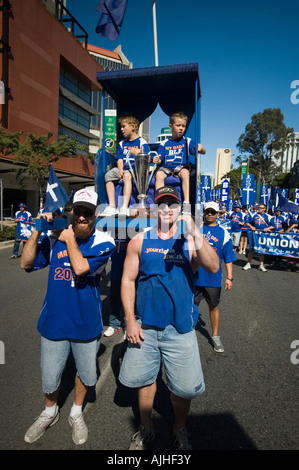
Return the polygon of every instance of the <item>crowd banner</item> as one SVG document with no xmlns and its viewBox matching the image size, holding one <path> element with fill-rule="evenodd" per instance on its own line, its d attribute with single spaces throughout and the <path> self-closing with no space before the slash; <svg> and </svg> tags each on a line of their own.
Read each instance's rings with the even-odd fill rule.
<svg viewBox="0 0 299 470">
<path fill-rule="evenodd" d="M 260 198 L 260 202 L 268 206 L 269 196 L 268 184 L 265 184 L 261 186 Z"/>
<path fill-rule="evenodd" d="M 227 178 L 222 181 L 221 193 L 220 200 L 221 204 L 222 203 L 228 204 L 230 187 L 230 180 L 231 179 Z"/>
<path fill-rule="evenodd" d="M 249 231 L 248 233 L 250 249 L 254 250 L 254 252 L 278 256 L 283 256 L 288 257 L 299 258 L 299 233 L 282 233 L 274 232 L 274 233 L 258 231 Z"/>
<path fill-rule="evenodd" d="M 202 175 L 201 189 L 202 195 L 202 202 L 207 202 L 211 200 L 211 179 L 209 175 Z"/>
<path fill-rule="evenodd" d="M 253 205 L 255 201 L 256 197 L 256 192 L 254 175 L 252 174 L 244 174 L 243 176 L 242 197 L 242 205 Z"/>
</svg>

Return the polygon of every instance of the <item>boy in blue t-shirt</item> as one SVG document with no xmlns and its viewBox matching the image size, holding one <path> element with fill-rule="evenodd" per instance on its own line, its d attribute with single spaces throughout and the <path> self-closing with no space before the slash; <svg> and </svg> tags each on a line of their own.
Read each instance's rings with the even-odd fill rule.
<svg viewBox="0 0 299 470">
<path fill-rule="evenodd" d="M 138 136 L 138 132 L 140 123 L 136 117 L 132 115 L 126 114 L 119 118 L 119 122 L 121 126 L 121 131 L 125 139 L 119 143 L 115 158 L 117 166 L 109 170 L 105 175 L 106 190 L 109 204 L 100 215 L 103 216 L 113 216 L 118 214 L 129 215 L 129 204 L 132 191 L 132 177 L 131 170 L 134 170 L 135 166 L 135 156 L 142 152 L 149 154 L 150 150 L 148 145 L 144 138 Z M 124 184 L 123 193 L 123 203 L 119 211 L 116 206 L 115 195 L 115 186 L 122 178 Z"/>
<path fill-rule="evenodd" d="M 182 188 L 184 200 L 183 203 L 183 212 L 190 212 L 190 174 L 189 155 L 194 155 L 196 154 L 194 141 L 184 136 L 187 124 L 187 116 L 181 112 L 170 114 L 170 120 L 169 127 L 172 133 L 170 138 L 162 142 L 159 147 L 157 162 L 154 158 L 154 163 L 158 163 L 163 165 L 156 171 L 156 181 L 155 188 L 156 190 L 164 186 L 165 178 L 170 175 L 176 176 L 180 178 L 182 182 Z M 205 148 L 200 144 L 198 144 L 198 152 L 202 154 L 206 153 Z"/>
</svg>

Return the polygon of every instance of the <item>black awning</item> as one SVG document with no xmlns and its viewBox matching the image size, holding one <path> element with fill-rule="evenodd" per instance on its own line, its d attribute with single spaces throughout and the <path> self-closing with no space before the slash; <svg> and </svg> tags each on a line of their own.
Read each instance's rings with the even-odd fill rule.
<svg viewBox="0 0 299 470">
<path fill-rule="evenodd" d="M 197 63 L 184 64 L 135 69 L 129 69 L 120 71 L 108 72 L 98 72 L 97 79 L 104 89 L 113 99 L 117 103 L 118 111 L 118 115 L 126 113 L 134 114 L 141 122 L 151 115 L 159 104 L 163 112 L 169 116 L 172 112 L 182 111 L 189 117 L 189 123 L 194 114 L 196 107 L 196 88 L 197 90 L 197 99 L 201 96 L 198 66 Z"/>
</svg>

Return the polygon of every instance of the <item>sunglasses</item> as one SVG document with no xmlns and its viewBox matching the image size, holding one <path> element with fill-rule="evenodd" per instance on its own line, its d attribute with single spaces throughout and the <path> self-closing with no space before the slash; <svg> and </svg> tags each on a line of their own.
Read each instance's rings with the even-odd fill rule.
<svg viewBox="0 0 299 470">
<path fill-rule="evenodd" d="M 92 218 L 90 217 L 94 216 L 94 212 L 87 210 L 74 209 L 73 211 L 74 215 L 76 215 L 78 217 L 82 216 L 86 218 Z"/>
<path fill-rule="evenodd" d="M 158 204 L 158 208 L 159 210 L 163 210 L 168 206 L 171 210 L 176 209 L 179 207 L 179 204 L 175 202 L 171 201 L 165 201 Z"/>
<path fill-rule="evenodd" d="M 205 212 L 205 214 L 209 214 L 214 215 L 217 213 L 214 209 L 206 209 Z"/>
</svg>

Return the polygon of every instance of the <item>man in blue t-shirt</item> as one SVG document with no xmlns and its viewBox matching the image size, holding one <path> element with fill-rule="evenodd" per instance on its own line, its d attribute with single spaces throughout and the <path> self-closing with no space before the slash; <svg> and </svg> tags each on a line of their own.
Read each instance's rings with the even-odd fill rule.
<svg viewBox="0 0 299 470">
<path fill-rule="evenodd" d="M 75 444 L 83 444 L 89 435 L 82 413 L 82 405 L 89 386 L 95 386 L 97 379 L 97 354 L 100 343 L 100 335 L 103 329 L 101 309 L 100 284 L 101 273 L 115 247 L 113 239 L 103 232 L 94 229 L 98 196 L 94 191 L 86 188 L 76 192 L 73 201 L 73 221 L 68 228 L 48 236 L 44 236 L 40 242 L 41 231 L 34 230 L 23 251 L 21 259 L 21 267 L 27 271 L 33 271 L 49 266 L 48 287 L 37 328 L 41 336 L 41 361 L 42 383 L 46 406 L 44 410 L 25 434 L 25 441 L 31 443 L 40 438 L 48 427 L 56 423 L 60 417 L 57 402 L 60 382 L 70 351 L 72 351 L 77 370 L 75 381 L 75 398 L 69 417 L 69 422 L 73 429 L 72 437 Z M 50 223 L 53 218 L 53 213 L 39 213 L 37 219 L 45 219 Z"/>
<path fill-rule="evenodd" d="M 219 353 L 225 352 L 218 332 L 219 328 L 220 314 L 219 305 L 223 281 L 221 264 L 223 259 L 225 264 L 227 275 L 225 282 L 225 290 L 231 290 L 233 283 L 233 262 L 237 260 L 234 250 L 231 237 L 227 230 L 217 223 L 219 208 L 216 202 L 211 201 L 205 204 L 204 211 L 204 215 L 203 234 L 205 238 L 216 252 L 219 258 L 219 269 L 216 274 L 211 274 L 201 267 L 198 270 L 198 276 L 196 280 L 196 294 L 195 301 L 198 305 L 203 298 L 207 301 L 209 309 L 210 319 L 212 330 L 212 339 L 214 350 Z"/>
<path fill-rule="evenodd" d="M 270 226 L 270 216 L 266 212 L 266 205 L 262 203 L 258 204 L 258 209 L 256 213 L 250 213 L 247 220 L 246 224 L 251 231 L 256 231 L 271 232 L 272 230 Z M 254 252 L 253 249 L 250 249 L 248 255 L 247 263 L 242 269 L 246 271 L 251 269 L 251 260 L 252 262 Z M 268 272 L 264 265 L 264 254 L 259 252 L 259 265 L 258 270 L 264 272 Z"/>
<path fill-rule="evenodd" d="M 244 224 L 244 215 L 242 211 L 241 212 L 241 207 L 242 207 L 240 202 L 235 202 L 233 207 L 233 211 L 229 214 L 229 219 L 231 219 L 232 223 L 231 233 L 233 245 L 235 252 L 236 252 L 240 244 L 241 232 L 242 227 Z"/>
<path fill-rule="evenodd" d="M 14 218 L 15 222 L 17 222 L 17 225 L 15 229 L 15 240 L 13 248 L 13 253 L 10 259 L 18 258 L 19 254 L 19 247 L 22 240 L 24 244 L 30 236 L 31 232 L 31 227 L 34 223 L 30 212 L 26 210 L 27 208 L 26 203 L 19 203 L 19 210 L 15 213 Z"/>
<path fill-rule="evenodd" d="M 155 202 L 158 206 L 158 225 L 135 236 L 128 244 L 122 279 L 121 292 L 126 321 L 128 345 L 121 367 L 119 377 L 120 382 L 127 387 L 138 388 L 138 396 L 140 415 L 140 429 L 134 436 L 130 449 L 143 450 L 147 442 L 154 439 L 154 433 L 151 424 L 151 415 L 156 389 L 156 380 L 163 360 L 167 386 L 170 391 L 170 398 L 174 412 L 174 445 L 181 450 L 191 450 L 185 429 L 187 417 L 192 399 L 202 394 L 204 390 L 204 383 L 196 335 L 194 330 L 198 314 L 194 301 L 194 276 L 200 265 L 213 272 L 217 272 L 219 259 L 202 235 L 189 214 L 180 214 L 181 208 L 178 191 L 170 186 L 159 188 L 155 193 Z M 182 234 L 180 230 L 180 220 L 185 221 L 186 233 Z"/>
</svg>

